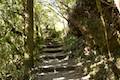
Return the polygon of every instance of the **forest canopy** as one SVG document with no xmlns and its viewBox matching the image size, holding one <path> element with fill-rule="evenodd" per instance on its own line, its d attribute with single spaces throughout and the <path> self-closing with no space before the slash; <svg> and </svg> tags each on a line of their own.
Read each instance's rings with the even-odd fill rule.
<svg viewBox="0 0 120 80">
<path fill-rule="evenodd" d="M 62 45 L 64 51 L 62 52 L 75 62 L 82 65 L 75 67 L 76 72 L 74 73 L 79 73 L 80 80 L 119 80 L 120 78 L 120 24 L 119 7 L 120 3 L 119 0 L 0 0 L 0 80 L 39 80 L 39 77 L 36 78 L 37 73 L 44 71 L 43 69 L 35 70 L 39 68 L 45 60 L 39 58 L 44 52 L 45 46 L 55 45 L 59 44 L 58 48 Z M 56 59 L 54 55 L 53 57 Z M 58 68 L 53 68 L 56 69 Z"/>
</svg>

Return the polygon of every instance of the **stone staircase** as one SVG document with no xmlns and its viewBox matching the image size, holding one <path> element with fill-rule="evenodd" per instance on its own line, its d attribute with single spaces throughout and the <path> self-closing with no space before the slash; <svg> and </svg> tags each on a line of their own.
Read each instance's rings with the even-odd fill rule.
<svg viewBox="0 0 120 80">
<path fill-rule="evenodd" d="M 44 52 L 40 54 L 39 59 L 42 61 L 39 64 L 35 65 L 36 67 L 34 71 L 36 72 L 35 80 L 81 80 L 80 77 L 81 79 L 80 73 L 81 72 L 77 71 L 77 67 L 81 65 L 77 65 L 77 62 L 76 64 L 75 59 L 70 59 L 69 57 L 70 53 L 63 52 L 65 51 L 65 47 L 64 46 L 61 42 L 57 41 L 50 41 L 48 42 L 44 45 L 43 44 L 43 48 L 42 52 Z"/>
</svg>

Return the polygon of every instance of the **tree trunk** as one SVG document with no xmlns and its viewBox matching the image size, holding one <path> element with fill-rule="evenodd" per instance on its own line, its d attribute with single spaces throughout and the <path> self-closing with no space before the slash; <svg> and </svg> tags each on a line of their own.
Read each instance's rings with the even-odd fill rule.
<svg viewBox="0 0 120 80">
<path fill-rule="evenodd" d="M 24 21 L 25 19 L 25 33 L 27 38 L 25 42 L 26 42 L 25 47 L 26 47 L 25 50 L 26 48 L 26 53 L 24 55 L 25 59 L 24 60 L 24 64 L 25 68 L 24 73 L 24 79 L 22 80 L 29 80 L 30 72 L 30 71 L 34 64 L 33 57 L 34 43 L 34 38 L 33 40 L 34 34 L 34 29 L 32 28 L 34 28 L 33 13 L 33 0 L 26 0 L 24 1 L 26 6 L 25 5 L 25 10 L 24 14 L 25 18 Z"/>
<path fill-rule="evenodd" d="M 33 32 L 34 34 L 33 25 L 34 27 L 33 18 L 33 0 L 27 0 L 27 16 L 28 14 L 27 19 L 27 24 L 26 22 L 27 30 L 27 44 L 28 52 L 30 56 L 30 58 L 33 58 L 33 53 L 34 45 L 33 34 L 34 36 Z"/>
</svg>

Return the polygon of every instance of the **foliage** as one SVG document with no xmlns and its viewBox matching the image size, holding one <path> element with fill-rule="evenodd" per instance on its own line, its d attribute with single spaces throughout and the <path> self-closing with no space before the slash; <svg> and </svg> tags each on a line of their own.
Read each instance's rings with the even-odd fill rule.
<svg viewBox="0 0 120 80">
<path fill-rule="evenodd" d="M 120 48 L 120 24 L 119 22 L 120 20 L 117 9 L 113 6 L 113 1 L 111 0 L 88 0 L 56 0 L 52 2 L 48 0 L 34 0 L 34 16 L 33 20 L 34 24 L 34 33 L 31 37 L 33 36 L 33 40 L 34 42 L 32 47 L 34 47 L 33 54 L 34 55 L 31 54 L 34 60 L 34 64 L 36 64 L 40 63 L 38 56 L 41 53 L 43 46 L 46 42 L 46 40 L 50 38 L 54 41 L 60 41 L 64 42 L 66 48 L 66 52 L 69 52 L 71 58 L 74 58 L 84 66 L 82 68 L 83 72 L 82 77 L 90 75 L 90 78 L 96 80 L 104 80 L 108 79 L 111 80 L 115 80 L 119 79 L 120 74 L 119 76 L 120 70 L 117 68 L 119 68 Z M 26 36 L 27 31 L 26 30 L 25 25 L 27 25 L 25 18 L 26 16 L 25 10 L 27 5 L 23 3 L 27 0 L 0 0 L 0 79 L 3 80 L 22 80 L 25 75 L 25 66 L 29 67 L 28 62 L 25 62 L 25 57 L 27 57 L 28 56 L 24 54 L 27 52 L 26 45 L 26 43 L 30 40 L 26 40 L 28 36 L 27 34 Z M 56 26 L 61 27 L 60 25 L 56 25 L 58 22 L 62 24 L 62 19 L 66 20 L 70 29 L 66 36 L 63 32 L 64 31 L 56 31 Z M 28 73 L 29 77 L 34 78 L 34 76 L 32 73 Z M 30 30 L 28 32 L 31 34 Z M 60 37 L 63 35 L 65 37 Z M 111 58 L 112 60 L 109 59 Z"/>
<path fill-rule="evenodd" d="M 0 20 L 0 24 L 1 22 L 0 27 L 0 78 L 5 80 L 8 79 L 14 78 L 16 80 L 21 76 L 22 78 L 23 74 L 23 70 L 22 66 L 23 62 L 22 64 L 23 55 L 22 57 L 24 51 L 23 48 L 23 44 L 24 44 L 22 36 L 23 32 L 22 34 L 22 30 L 23 22 L 22 24 L 23 19 L 21 15 L 20 15 L 22 11 L 21 12 L 22 7 L 21 2 L 20 0 L 17 1 L 11 0 L 6 1 L 2 0 L 0 3 L 0 16 L 1 14 Z"/>
<path fill-rule="evenodd" d="M 26 42 L 26 33 L 25 26 L 26 24 L 24 20 L 25 18 L 24 13 L 25 15 L 24 9 L 25 11 L 25 5 L 23 0 L 0 0 L 0 79 L 5 80 L 23 80 L 23 78 L 25 74 L 25 65 L 27 64 L 24 59 L 26 51 L 26 46 L 25 48 Z M 42 47 L 41 45 L 45 43 L 44 41 L 47 35 L 45 35 L 46 33 L 46 27 L 44 26 L 49 26 L 50 28 L 50 30 L 48 30 L 50 33 L 52 38 L 56 39 L 60 39 L 60 34 L 58 34 L 62 32 L 56 32 L 55 28 L 54 30 L 55 23 L 59 21 L 59 19 L 57 15 L 52 8 L 51 5 L 48 5 L 48 7 L 45 7 L 44 4 L 43 4 L 37 0 L 34 0 L 34 42 L 35 47 L 33 55 L 34 59 L 34 62 L 38 61 L 37 60 L 37 55 L 40 54 Z M 51 21 L 52 20 L 54 21 Z"/>
<path fill-rule="evenodd" d="M 79 58 L 77 57 L 84 55 L 82 54 L 83 52 L 83 47 L 85 46 L 84 43 L 83 37 L 78 38 L 72 34 L 66 34 L 68 35 L 64 37 L 64 43 L 66 48 L 65 51 L 67 53 L 69 53 L 69 56 L 72 60 L 72 58 L 76 58 L 74 59 Z"/>
<path fill-rule="evenodd" d="M 90 77 L 91 79 L 100 80 L 104 80 L 108 79 L 113 80 L 113 75 L 114 73 L 114 79 L 117 80 L 119 79 L 120 70 L 116 67 L 116 59 L 118 58 L 119 54 L 119 49 L 120 45 L 118 40 L 116 40 L 120 38 L 116 37 L 120 35 L 115 33 L 120 31 L 119 30 L 119 29 L 115 27 L 119 27 L 118 23 L 119 21 L 118 16 L 117 18 L 118 11 L 115 10 L 117 9 L 112 6 L 110 6 L 114 4 L 110 1 L 111 2 L 107 2 L 103 0 L 90 1 L 86 0 L 78 0 L 76 1 L 76 5 L 77 6 L 73 7 L 73 11 L 69 14 L 69 18 L 68 18 L 70 30 L 74 35 L 80 38 L 82 32 L 82 36 L 84 36 L 85 44 L 84 48 L 82 49 L 84 50 L 83 53 L 85 56 L 81 57 L 81 54 L 79 58 L 79 61 L 83 63 L 83 67 L 87 63 L 84 63 L 88 61 L 89 65 L 86 65 L 87 73 L 84 74 L 92 76 Z M 93 65 L 96 64 L 95 67 L 96 68 L 100 68 L 97 70 L 92 70 L 95 69 L 90 67 Z M 106 73 L 110 75 L 108 76 L 109 75 L 102 76 Z M 101 77 L 94 77 L 98 75 L 101 75 Z M 105 71 L 105 73 L 101 73 L 101 71 Z M 97 60 L 99 65 L 97 65 L 96 60 Z M 95 73 L 90 73 L 93 71 L 95 71 Z M 111 72 L 112 70 L 114 72 L 112 73 Z M 116 20 L 115 22 L 113 21 Z M 76 29 L 76 33 L 75 31 Z M 117 54 L 116 52 L 117 50 Z M 99 56 L 99 60 L 98 58 Z M 100 58 L 101 56 L 101 60 Z M 102 64 L 102 68 L 101 66 Z M 112 74 L 112 78 L 111 77 Z M 84 61 L 81 61 L 82 60 Z M 101 62 L 102 61 L 104 62 Z"/>
</svg>

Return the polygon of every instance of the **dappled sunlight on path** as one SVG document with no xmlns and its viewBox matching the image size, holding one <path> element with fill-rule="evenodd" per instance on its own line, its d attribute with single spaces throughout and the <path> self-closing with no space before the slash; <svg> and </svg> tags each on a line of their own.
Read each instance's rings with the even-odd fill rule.
<svg viewBox="0 0 120 80">
<path fill-rule="evenodd" d="M 43 53 L 39 55 L 39 59 L 41 59 L 41 62 L 40 63 L 35 65 L 35 69 L 34 70 L 36 73 L 36 80 L 81 80 L 82 72 L 77 70 L 79 69 L 78 68 L 83 65 L 81 63 L 77 63 L 75 59 L 71 59 L 69 56 L 70 54 L 69 52 L 65 52 L 65 48 L 63 44 L 64 43 L 62 43 L 58 41 L 57 40 L 57 44 L 54 44 L 54 42 L 49 42 L 45 45 L 44 46 L 42 52 L 43 50 Z"/>
</svg>

